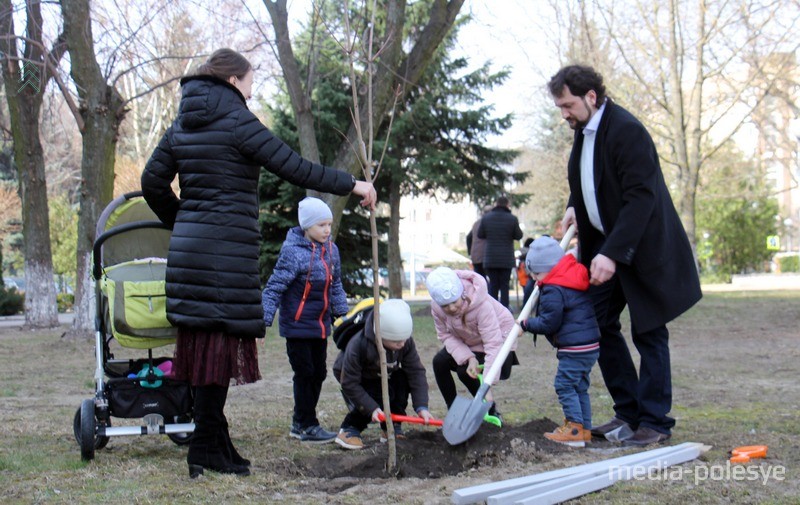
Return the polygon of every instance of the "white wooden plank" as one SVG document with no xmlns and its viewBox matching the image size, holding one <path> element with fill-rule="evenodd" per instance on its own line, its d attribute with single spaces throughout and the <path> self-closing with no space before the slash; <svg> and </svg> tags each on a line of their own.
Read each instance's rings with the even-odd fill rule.
<svg viewBox="0 0 800 505">
<path fill-rule="evenodd" d="M 515 489 L 487 497 L 487 505 L 502 505 L 514 502 L 521 499 L 525 499 L 533 494 L 539 494 L 586 481 L 601 474 L 608 473 L 607 471 L 598 468 L 584 472 L 580 472 L 549 480 L 530 486 Z"/>
<path fill-rule="evenodd" d="M 483 484 L 455 490 L 451 496 L 451 501 L 456 505 L 466 505 L 484 501 L 490 496 L 515 489 L 529 486 L 550 480 L 598 468 L 603 471 L 614 465 L 619 466 L 649 458 L 659 454 L 668 453 L 692 443 L 685 443 L 675 446 L 665 447 L 605 460 L 521 477 Z"/>
<path fill-rule="evenodd" d="M 696 443 L 688 443 L 688 446 L 674 452 L 656 456 L 643 462 L 630 464 L 619 467 L 619 471 L 610 471 L 615 467 L 609 466 L 608 471 L 589 478 L 557 489 L 541 492 L 534 489 L 527 497 L 513 501 L 507 501 L 497 505 L 513 504 L 518 505 L 551 505 L 575 498 L 610 486 L 619 480 L 627 480 L 633 473 L 634 467 L 640 466 L 646 469 L 645 474 L 649 473 L 649 469 L 656 468 L 661 469 L 698 458 L 702 451 L 702 444 Z"/>
<path fill-rule="evenodd" d="M 566 487 L 554 490 L 541 494 L 537 494 L 531 497 L 513 502 L 516 505 L 551 505 L 563 502 L 572 498 L 600 490 L 611 486 L 616 480 L 606 472 Z"/>
<path fill-rule="evenodd" d="M 632 458 L 621 464 L 614 464 L 612 459 L 605 461 L 606 465 L 591 466 L 584 470 L 572 474 L 538 483 L 529 486 L 525 486 L 487 497 L 487 505 L 501 505 L 514 502 L 515 500 L 524 498 L 533 494 L 540 493 L 559 488 L 590 479 L 603 473 L 611 473 L 612 469 L 631 467 L 637 465 L 647 465 L 653 456 L 650 451 L 634 454 L 639 458 Z M 666 447 L 667 451 L 660 454 L 663 456 L 684 450 L 684 446 Z M 621 461 L 624 458 L 616 458 Z"/>
</svg>

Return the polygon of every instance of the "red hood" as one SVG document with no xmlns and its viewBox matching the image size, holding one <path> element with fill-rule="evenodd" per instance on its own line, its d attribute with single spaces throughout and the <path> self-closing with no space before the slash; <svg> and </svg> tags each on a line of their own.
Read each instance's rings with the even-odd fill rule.
<svg viewBox="0 0 800 505">
<path fill-rule="evenodd" d="M 571 254 L 565 254 L 562 258 L 553 268 L 547 276 L 539 282 L 539 285 L 556 285 L 581 291 L 586 291 L 589 287 L 589 277 L 588 272 L 585 266 L 577 262 L 576 258 Z"/>
</svg>

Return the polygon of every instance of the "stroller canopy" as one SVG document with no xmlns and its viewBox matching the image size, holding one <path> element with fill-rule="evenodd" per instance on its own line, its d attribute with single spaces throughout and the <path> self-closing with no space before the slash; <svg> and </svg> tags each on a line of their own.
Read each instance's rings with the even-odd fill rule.
<svg viewBox="0 0 800 505">
<path fill-rule="evenodd" d="M 130 229 L 121 233 L 114 234 L 103 242 L 99 261 L 102 268 L 137 259 L 154 258 L 167 258 L 171 233 L 166 229 L 154 227 L 145 227 L 136 229 Z M 148 223 L 160 223 L 158 218 L 138 192 L 123 195 L 110 202 L 98 220 L 96 238 L 113 229 L 120 230 L 129 225 Z"/>
</svg>

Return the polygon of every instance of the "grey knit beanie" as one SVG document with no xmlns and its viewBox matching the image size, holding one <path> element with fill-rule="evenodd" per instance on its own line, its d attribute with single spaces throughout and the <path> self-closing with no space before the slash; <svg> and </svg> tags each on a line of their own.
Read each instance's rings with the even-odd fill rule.
<svg viewBox="0 0 800 505">
<path fill-rule="evenodd" d="M 299 202 L 298 218 L 301 228 L 305 230 L 318 223 L 323 221 L 332 219 L 332 212 L 325 202 L 317 198 L 308 197 Z"/>
<path fill-rule="evenodd" d="M 533 241 L 527 254 L 526 259 L 526 266 L 529 271 L 535 273 L 541 273 L 550 271 L 561 259 L 565 254 L 559 243 L 554 239 L 548 236 L 543 236 Z"/>
</svg>

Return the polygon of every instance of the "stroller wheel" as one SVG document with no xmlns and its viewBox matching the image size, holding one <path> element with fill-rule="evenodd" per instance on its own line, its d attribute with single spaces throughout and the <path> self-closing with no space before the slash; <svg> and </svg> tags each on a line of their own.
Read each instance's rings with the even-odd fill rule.
<svg viewBox="0 0 800 505">
<path fill-rule="evenodd" d="M 79 444 L 81 451 L 81 458 L 85 461 L 89 461 L 94 458 L 95 446 L 97 440 L 96 433 L 96 424 L 94 408 L 94 401 L 91 399 L 86 399 L 82 401 L 80 409 L 80 419 Z"/>
<path fill-rule="evenodd" d="M 73 422 L 73 430 L 74 436 L 76 441 L 79 446 L 81 445 L 81 406 L 76 411 Z M 95 450 L 104 448 L 108 443 L 111 437 L 105 436 L 95 436 Z M 110 418 L 105 424 L 107 426 L 111 426 Z"/>
<path fill-rule="evenodd" d="M 192 433 L 170 433 L 172 434 L 167 434 L 168 438 L 174 443 L 179 446 L 189 445 L 192 437 Z M 176 423 L 188 423 L 192 421 L 192 418 L 189 416 L 178 416 L 174 419 Z"/>
</svg>

